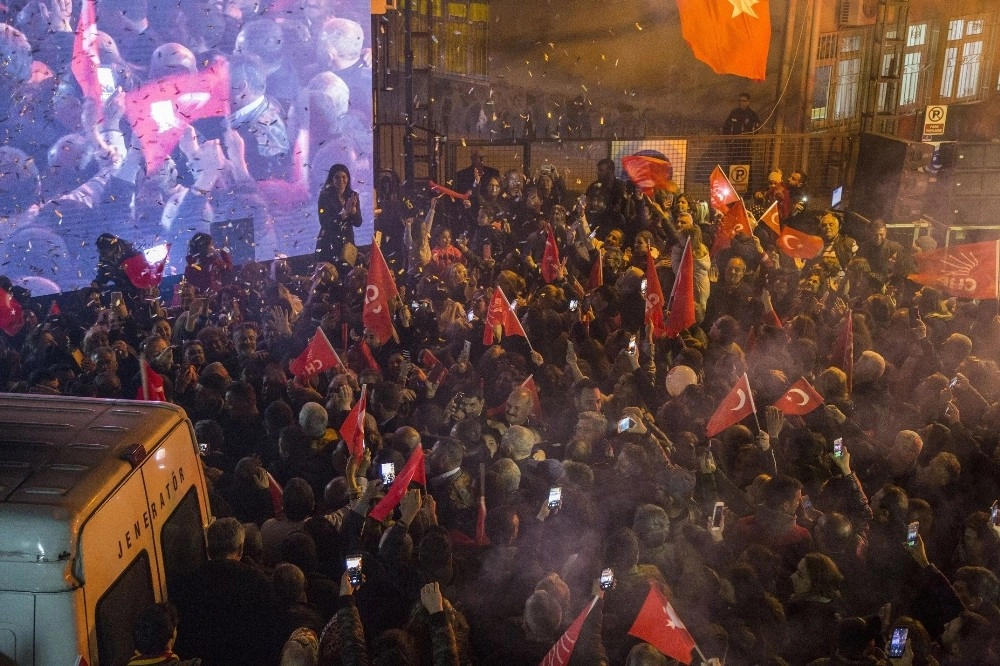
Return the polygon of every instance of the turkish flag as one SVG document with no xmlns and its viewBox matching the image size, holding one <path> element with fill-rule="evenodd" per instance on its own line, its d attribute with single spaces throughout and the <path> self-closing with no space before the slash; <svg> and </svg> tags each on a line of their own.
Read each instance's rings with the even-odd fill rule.
<svg viewBox="0 0 1000 666">
<path fill-rule="evenodd" d="M 12 337 L 18 334 L 22 329 L 25 323 L 22 305 L 8 292 L 0 287 L 0 329 L 7 335 Z"/>
<path fill-rule="evenodd" d="M 665 655 L 684 664 L 691 664 L 691 652 L 697 645 L 671 604 L 654 584 L 650 584 L 650 590 L 642 607 L 628 633 L 652 645 Z"/>
<path fill-rule="evenodd" d="M 672 290 L 669 311 L 665 325 L 665 332 L 668 338 L 677 337 L 684 330 L 695 324 L 696 320 L 695 313 L 694 286 L 694 267 L 691 243 L 690 238 L 685 246 Z"/>
<path fill-rule="evenodd" d="M 348 450 L 354 457 L 356 461 L 361 462 L 364 454 L 364 425 L 367 401 L 367 383 L 362 388 L 360 397 L 341 426 L 340 435 L 346 445 Z"/>
<path fill-rule="evenodd" d="M 546 283 L 550 283 L 557 279 L 560 275 L 560 261 L 559 252 L 552 226 L 550 225 L 547 232 L 547 238 L 545 244 L 540 268 L 540 272 L 542 277 Z"/>
<path fill-rule="evenodd" d="M 747 211 L 742 199 L 738 199 L 728 209 L 717 227 L 712 250 L 712 255 L 729 247 L 734 237 L 739 233 L 750 234 L 755 226 L 750 215 Z"/>
<path fill-rule="evenodd" d="M 47 314 L 47 317 L 57 316 L 61 315 L 61 309 L 59 306 L 57 301 L 53 299 L 50 303 L 50 307 Z"/>
<path fill-rule="evenodd" d="M 342 366 L 342 362 L 322 328 L 317 327 L 316 331 L 301 354 L 289 363 L 289 370 L 297 377 L 310 377 L 326 370 Z"/>
<path fill-rule="evenodd" d="M 426 487 L 426 473 L 424 467 L 424 453 L 422 448 L 419 444 L 411 454 L 403 468 L 396 476 L 387 493 L 368 514 L 370 518 L 380 522 L 385 520 L 400 502 L 412 481 Z"/>
<path fill-rule="evenodd" d="M 854 357 L 853 322 L 852 311 L 848 310 L 839 330 L 831 351 L 830 364 L 841 369 L 846 373 L 848 390 L 852 389 Z"/>
<path fill-rule="evenodd" d="M 488 346 L 494 344 L 494 326 L 501 326 L 505 335 L 518 335 L 527 338 L 526 333 L 501 288 L 496 286 L 489 305 L 485 321 L 483 344 Z"/>
<path fill-rule="evenodd" d="M 631 181 L 648 196 L 653 194 L 654 190 L 665 190 L 676 193 L 677 187 L 672 181 L 673 169 L 669 160 L 646 155 L 630 155 L 622 158 L 622 166 Z"/>
<path fill-rule="evenodd" d="M 738 423 L 743 419 L 756 411 L 747 376 L 745 373 L 737 382 L 725 398 L 721 402 L 707 424 L 706 431 L 706 437 L 712 437 L 729 427 Z"/>
<path fill-rule="evenodd" d="M 914 254 L 917 267 L 917 272 L 908 276 L 910 280 L 922 285 L 934 287 L 951 296 L 968 298 L 991 299 L 997 298 L 999 292 L 997 267 L 1000 262 L 1000 240 L 970 244 L 965 244 Z"/>
<path fill-rule="evenodd" d="M 603 272 L 603 252 L 598 248 L 596 255 L 597 255 L 591 269 L 588 280 L 588 291 L 594 290 L 604 285 Z"/>
<path fill-rule="evenodd" d="M 786 415 L 804 415 L 811 412 L 825 402 L 822 397 L 805 378 L 801 378 L 790 387 L 773 405 Z"/>
<path fill-rule="evenodd" d="M 821 253 L 825 244 L 821 237 L 807 234 L 791 227 L 787 226 L 781 229 L 776 245 L 784 254 L 797 259 L 812 259 Z"/>
<path fill-rule="evenodd" d="M 690 45 L 695 57 L 708 65 L 718 74 L 732 74 L 749 78 L 755 81 L 764 81 L 771 35 L 769 4 L 767 0 L 677 0 L 684 40 Z"/>
<path fill-rule="evenodd" d="M 148 289 L 158 287 L 162 281 L 169 250 L 168 244 L 167 251 L 161 259 L 151 264 L 141 252 L 122 261 L 123 270 L 131 283 L 138 289 Z"/>
<path fill-rule="evenodd" d="M 780 218 L 777 203 L 775 200 L 761 216 L 760 220 L 779 237 L 781 236 L 781 231 Z"/>
<path fill-rule="evenodd" d="M 373 242 L 371 246 L 371 254 L 368 273 L 368 281 L 365 294 L 363 313 L 363 324 L 372 331 L 380 342 L 384 343 L 395 335 L 389 303 L 398 293 L 392 274 L 377 243 Z"/>
<path fill-rule="evenodd" d="M 647 252 L 646 283 L 644 324 L 653 327 L 654 334 L 661 335 L 665 332 L 665 325 L 663 311 L 665 305 L 664 294 L 656 271 L 653 257 L 651 252 Z"/>
<path fill-rule="evenodd" d="M 93 101 L 97 109 L 101 110 L 101 117 L 103 117 L 103 109 L 102 90 L 98 75 L 100 64 L 98 45 L 98 31 L 96 23 L 96 10 L 94 0 L 83 0 L 80 16 L 75 36 L 73 50 L 71 58 L 71 70 L 85 96 Z"/>
<path fill-rule="evenodd" d="M 149 364 L 144 358 L 140 356 L 140 375 L 141 383 L 137 390 L 135 399 L 142 401 L 166 401 L 164 386 L 164 382 L 162 376 L 152 369 Z"/>
<path fill-rule="evenodd" d="M 710 176 L 709 182 L 710 186 L 710 203 L 714 209 L 724 212 L 728 210 L 730 205 L 741 199 L 720 166 L 717 165 L 713 170 Z"/>
<path fill-rule="evenodd" d="M 222 61 L 195 73 L 176 74 L 152 81 L 125 95 L 126 115 L 140 141 L 147 166 L 147 174 L 156 171 L 178 144 L 188 125 L 199 119 L 211 117 L 224 117 L 229 115 L 229 68 Z"/>
<path fill-rule="evenodd" d="M 538 387 L 533 378 L 533 374 L 528 376 L 520 386 L 527 389 L 530 393 L 532 404 L 532 411 L 534 415 L 540 417 L 542 413 L 540 402 L 539 391 Z"/>
<path fill-rule="evenodd" d="M 486 533 L 486 527 L 487 509 L 484 495 L 480 493 L 479 498 L 477 516 L 475 540 L 475 545 L 480 547 L 490 545 L 490 541 Z"/>
<path fill-rule="evenodd" d="M 568 666 L 570 659 L 587 617 L 596 604 L 599 597 L 595 596 L 590 603 L 581 612 L 556 643 L 549 651 L 538 666 Z"/>
</svg>

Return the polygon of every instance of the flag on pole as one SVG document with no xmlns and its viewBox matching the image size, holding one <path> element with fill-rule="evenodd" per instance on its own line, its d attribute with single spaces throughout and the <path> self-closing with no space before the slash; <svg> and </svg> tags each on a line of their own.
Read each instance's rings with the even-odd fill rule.
<svg viewBox="0 0 1000 666">
<path fill-rule="evenodd" d="M 166 401 L 163 377 L 153 370 L 149 363 L 140 355 L 139 361 L 140 365 L 140 375 L 141 385 L 138 387 L 135 399 L 143 401 Z"/>
<path fill-rule="evenodd" d="M 651 196 L 655 190 L 665 190 L 676 193 L 677 187 L 672 180 L 673 170 L 670 160 L 649 155 L 630 155 L 621 158 L 622 167 L 629 178 L 646 196 Z"/>
<path fill-rule="evenodd" d="M 852 388 L 853 378 L 854 354 L 853 325 L 852 311 L 848 310 L 841 325 L 831 351 L 831 365 L 839 368 L 845 372 L 847 379 L 847 385 L 849 392 Z"/>
<path fill-rule="evenodd" d="M 769 5 L 768 0 L 677 0 L 683 36 L 697 59 L 710 66 L 715 73 L 737 75 L 761 82 L 765 80 L 771 33 Z"/>
<path fill-rule="evenodd" d="M 490 302 L 485 320 L 483 345 L 493 345 L 495 336 L 494 327 L 499 326 L 503 328 L 503 333 L 509 336 L 521 336 L 527 338 L 526 334 L 522 326 L 505 295 L 500 287 L 496 287 Z"/>
<path fill-rule="evenodd" d="M 741 199 L 720 166 L 717 165 L 712 172 L 709 179 L 710 189 L 710 203 L 714 209 L 724 212 L 728 210 L 730 205 Z"/>
<path fill-rule="evenodd" d="M 444 381 L 448 374 L 448 370 L 434 354 L 430 350 L 425 348 L 421 351 L 420 362 L 424 365 L 428 380 L 438 384 Z"/>
<path fill-rule="evenodd" d="M 769 206 L 761 216 L 760 221 L 762 222 L 778 236 L 781 237 L 781 230 L 780 217 L 776 201 Z"/>
<path fill-rule="evenodd" d="M 165 254 L 157 261 L 150 263 L 144 253 L 138 253 L 122 261 L 122 268 L 131 283 L 138 289 L 147 289 L 158 287 L 162 280 L 169 252 L 169 243 Z"/>
<path fill-rule="evenodd" d="M 366 414 L 367 396 L 367 383 L 362 388 L 360 398 L 352 408 L 341 427 L 340 434 L 348 450 L 359 463 L 362 459 L 364 454 L 364 423 Z"/>
<path fill-rule="evenodd" d="M 398 295 L 398 291 L 395 282 L 377 242 L 373 242 L 371 246 L 371 254 L 368 273 L 368 281 L 366 289 L 363 310 L 363 324 L 374 333 L 379 341 L 383 343 L 396 336 L 392 320 L 392 314 L 390 310 L 390 300 Z"/>
<path fill-rule="evenodd" d="M 295 377 L 310 377 L 324 371 L 342 366 L 341 360 L 322 328 L 318 326 L 314 334 L 301 354 L 289 363 L 289 369 Z"/>
<path fill-rule="evenodd" d="M 642 607 L 628 633 L 648 643 L 667 656 L 684 664 L 691 664 L 691 652 L 697 647 L 693 638 L 671 604 L 654 584 L 650 584 L 650 590 Z"/>
<path fill-rule="evenodd" d="M 227 64 L 220 62 L 193 73 L 174 74 L 149 82 L 125 94 L 125 106 L 126 114 L 135 134 L 139 138 L 146 163 L 146 173 L 154 173 L 177 146 L 188 126 L 196 120 L 211 117 L 225 117 L 229 115 L 229 74 Z"/>
<path fill-rule="evenodd" d="M 804 415 L 811 412 L 824 403 L 822 397 L 805 378 L 801 378 L 790 387 L 773 405 L 786 415 Z"/>
<path fill-rule="evenodd" d="M 712 437 L 729 427 L 738 423 L 744 418 L 752 414 L 756 411 L 747 376 L 745 373 L 736 383 L 729 393 L 721 402 L 707 424 L 706 431 L 706 437 Z"/>
<path fill-rule="evenodd" d="M 672 338 L 679 336 L 682 331 L 695 324 L 696 320 L 694 292 L 694 268 L 691 242 L 689 238 L 683 252 L 680 264 L 677 268 L 677 274 L 673 285 L 667 318 L 665 325 L 665 333 L 667 337 Z"/>
<path fill-rule="evenodd" d="M 401 471 L 397 474 L 387 493 L 368 514 L 372 519 L 380 522 L 385 520 L 401 501 L 411 482 L 415 482 L 426 487 L 426 473 L 424 467 L 424 455 L 422 447 L 418 444 Z"/>
<path fill-rule="evenodd" d="M 102 90 L 98 75 L 100 64 L 98 41 L 98 31 L 96 21 L 96 8 L 94 0 L 83 0 L 71 58 L 71 70 L 79 85 L 85 97 L 93 101 L 95 107 L 103 112 Z"/>
<path fill-rule="evenodd" d="M 968 298 L 995 299 L 1000 293 L 998 286 L 1000 279 L 1000 240 L 969 244 L 963 244 L 915 254 L 914 259 L 917 265 L 917 270 L 914 274 L 908 275 L 909 279 L 919 284 L 936 288 L 949 296 Z"/>
<path fill-rule="evenodd" d="M 534 380 L 533 374 L 528 376 L 520 386 L 528 390 L 529 391 L 532 403 L 532 411 L 534 416 L 539 417 L 542 415 L 538 386 Z"/>
<path fill-rule="evenodd" d="M 646 283 L 644 325 L 652 326 L 654 334 L 659 335 L 663 334 L 665 330 L 663 310 L 665 303 L 663 291 L 657 274 L 653 257 L 651 252 L 647 252 Z"/>
<path fill-rule="evenodd" d="M 370 348 L 366 340 L 362 339 L 359 345 L 359 349 L 366 364 L 370 369 L 380 373 L 381 369 L 377 361 L 374 357 Z"/>
<path fill-rule="evenodd" d="M 558 247 L 552 226 L 548 225 L 547 236 L 541 261 L 540 270 L 541 275 L 547 284 L 556 280 L 560 275 L 560 259 Z"/>
<path fill-rule="evenodd" d="M 539 666 L 568 666 L 574 649 L 586 620 L 598 600 L 596 595 L 592 600 L 583 610 L 541 661 Z"/>
<path fill-rule="evenodd" d="M 807 234 L 789 226 L 782 227 L 775 245 L 786 255 L 798 259 L 811 259 L 823 252 L 824 242 L 821 237 Z"/>
<path fill-rule="evenodd" d="M 717 227 L 712 249 L 713 254 L 730 247 L 734 237 L 741 233 L 749 235 L 755 225 L 751 222 L 752 218 L 747 211 L 741 198 L 727 209 Z"/>
</svg>

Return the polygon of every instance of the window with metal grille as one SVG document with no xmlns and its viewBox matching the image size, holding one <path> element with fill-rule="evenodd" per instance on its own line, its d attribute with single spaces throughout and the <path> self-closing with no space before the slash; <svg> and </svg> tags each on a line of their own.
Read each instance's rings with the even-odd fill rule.
<svg viewBox="0 0 1000 666">
<path fill-rule="evenodd" d="M 939 92 L 940 98 L 968 101 L 980 98 L 983 93 L 980 78 L 984 74 L 983 62 L 985 50 L 984 36 L 986 31 L 985 17 L 981 15 L 953 19 L 948 22 L 947 41 L 943 54 Z"/>
<path fill-rule="evenodd" d="M 927 45 L 928 24 L 924 23 L 908 26 L 906 44 L 900 76 L 899 106 L 915 105 L 919 103 L 918 96 L 921 83 L 921 76 Z"/>
</svg>

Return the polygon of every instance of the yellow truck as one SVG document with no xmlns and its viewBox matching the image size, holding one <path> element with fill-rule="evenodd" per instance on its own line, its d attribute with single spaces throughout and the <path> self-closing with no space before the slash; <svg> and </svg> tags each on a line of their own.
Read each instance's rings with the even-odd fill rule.
<svg viewBox="0 0 1000 666">
<path fill-rule="evenodd" d="M 132 654 L 131 627 L 136 616 L 146 605 L 167 599 L 169 587 L 202 565 L 206 558 L 205 531 L 212 517 L 194 429 L 182 408 L 168 403 L 0 394 L 0 665 L 13 663 L 23 666 L 121 666 Z"/>
</svg>

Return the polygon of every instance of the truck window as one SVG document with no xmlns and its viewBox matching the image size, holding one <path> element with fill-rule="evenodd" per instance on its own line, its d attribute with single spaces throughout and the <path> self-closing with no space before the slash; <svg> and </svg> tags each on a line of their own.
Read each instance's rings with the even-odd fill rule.
<svg viewBox="0 0 1000 666">
<path fill-rule="evenodd" d="M 198 498 L 195 487 L 191 487 L 163 525 L 160 535 L 160 546 L 169 597 L 176 585 L 198 570 L 207 558 L 205 539 L 203 531 Z"/>
<path fill-rule="evenodd" d="M 132 637 L 132 629 L 135 619 L 142 610 L 155 602 L 149 553 L 144 548 L 102 596 L 96 605 L 95 611 L 99 664 L 103 666 L 120 666 L 127 663 L 134 652 Z"/>
</svg>

